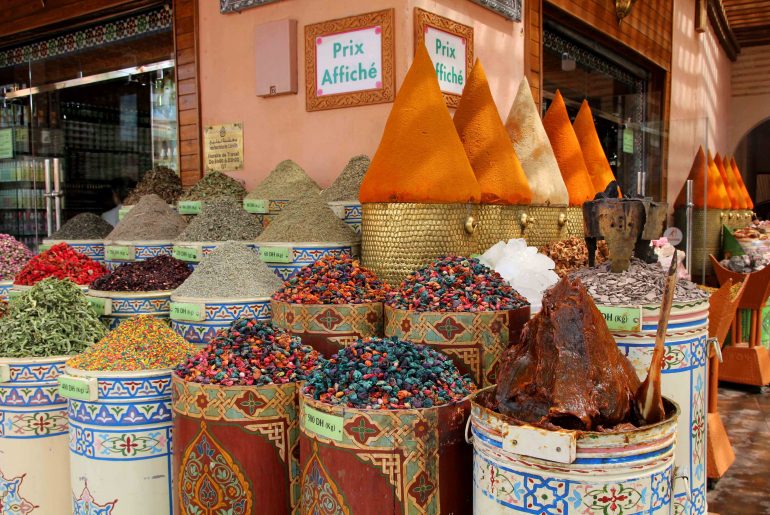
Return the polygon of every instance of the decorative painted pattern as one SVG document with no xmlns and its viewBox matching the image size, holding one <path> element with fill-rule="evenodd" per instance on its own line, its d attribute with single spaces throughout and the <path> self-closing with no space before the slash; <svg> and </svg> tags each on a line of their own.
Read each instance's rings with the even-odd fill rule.
<svg viewBox="0 0 770 515">
<path fill-rule="evenodd" d="M 298 270 L 325 257 L 331 256 L 338 257 L 344 254 L 348 254 L 354 257 L 358 257 L 360 253 L 360 245 L 342 244 L 338 246 L 310 247 L 312 246 L 293 246 L 293 262 L 289 264 L 281 263 L 266 263 L 268 267 L 272 269 L 280 279 L 286 280 L 296 274 Z"/>
<path fill-rule="evenodd" d="M 132 461 L 163 457 L 169 457 L 171 453 L 171 426 L 170 422 L 163 427 L 157 427 L 143 430 L 137 429 L 133 431 L 92 429 L 70 420 L 69 431 L 69 441 L 70 451 L 74 454 L 96 460 L 115 461 Z"/>
<path fill-rule="evenodd" d="M 172 25 L 172 15 L 170 10 L 162 8 L 145 13 L 75 31 L 50 39 L 0 52 L 0 68 L 49 58 L 76 52 L 106 44 L 123 40 L 144 34 L 170 29 Z"/>
<path fill-rule="evenodd" d="M 0 513 L 7 515 L 25 515 L 30 513 L 38 507 L 22 496 L 21 491 L 22 485 L 26 474 L 13 478 L 6 478 L 3 472 L 0 469 Z"/>
<path fill-rule="evenodd" d="M 102 503 L 97 502 L 89 490 L 86 482 L 84 489 L 77 498 L 73 492 L 73 515 L 108 515 L 112 514 L 116 504 L 118 501 L 117 499 L 110 502 Z"/>
<path fill-rule="evenodd" d="M 128 296 L 122 297 L 118 292 L 111 297 L 113 315 L 126 315 L 133 316 L 143 314 L 169 313 L 170 307 L 170 303 L 171 291 L 168 292 L 148 293 L 139 298 Z"/>
<path fill-rule="evenodd" d="M 133 243 L 135 254 L 135 261 L 142 261 L 154 257 L 165 255 L 172 256 L 173 245 L 170 243 L 166 244 L 146 245 Z M 114 261 L 105 259 L 105 265 L 108 269 L 113 270 L 119 266 L 126 263 L 125 261 Z"/>
<path fill-rule="evenodd" d="M 67 414 L 70 420 L 90 425 L 111 427 L 122 426 L 138 426 L 159 423 L 170 422 L 172 417 L 171 403 L 169 399 L 132 403 L 88 402 L 71 399 L 68 404 Z"/>
<path fill-rule="evenodd" d="M 5 386 L 9 383 L 0 384 L 0 405 L 10 407 L 26 407 L 45 406 L 63 403 L 67 401 L 58 395 L 58 384 L 39 386 L 26 385 L 20 386 Z"/>
<path fill-rule="evenodd" d="M 104 243 L 102 241 L 96 242 L 86 242 L 82 240 L 78 241 L 76 240 L 44 240 L 42 244 L 51 245 L 64 242 L 71 246 L 76 251 L 81 253 L 98 262 L 103 262 L 105 257 Z"/>
<path fill-rule="evenodd" d="M 506 19 L 516 21 L 521 21 L 521 0 L 470 0 L 505 17 Z"/>
<path fill-rule="evenodd" d="M 206 345 L 214 338 L 219 330 L 230 326 L 233 322 L 222 322 L 202 323 L 186 322 L 171 320 L 171 329 L 190 343 L 196 345 Z"/>
<path fill-rule="evenodd" d="M 10 378 L 9 383 L 35 383 L 55 381 L 64 372 L 64 363 L 67 358 L 62 358 L 61 361 L 41 364 L 39 363 L 9 363 Z"/>
<path fill-rule="evenodd" d="M 99 377 L 98 384 L 99 397 L 102 401 L 128 399 L 135 400 L 151 400 L 157 397 L 168 397 L 171 393 L 171 372 L 167 375 L 151 377 L 123 378 L 109 378 Z"/>
<path fill-rule="evenodd" d="M 495 384 L 497 365 L 504 351 L 517 339 L 523 325 L 529 318 L 529 307 L 508 311 L 467 313 L 460 312 L 456 313 L 420 312 L 408 310 L 396 309 L 385 306 L 385 336 L 394 336 L 414 342 L 428 345 L 450 355 L 462 372 L 470 374 L 476 384 L 483 386 Z"/>
<path fill-rule="evenodd" d="M 68 430 L 68 422 L 66 406 L 62 405 L 53 409 L 34 411 L 14 411 L 6 410 L 0 411 L 0 437 L 11 439 L 31 439 L 57 436 L 66 434 Z"/>
<path fill-rule="evenodd" d="M 345 500 L 323 465 L 315 454 L 312 459 L 308 462 L 303 471 L 302 500 L 302 505 L 304 513 L 351 515 L 351 509 L 346 505 Z"/>
<path fill-rule="evenodd" d="M 0 281 L 0 300 L 5 300 L 7 301 L 9 297 L 9 293 L 13 286 L 12 281 Z"/>
</svg>

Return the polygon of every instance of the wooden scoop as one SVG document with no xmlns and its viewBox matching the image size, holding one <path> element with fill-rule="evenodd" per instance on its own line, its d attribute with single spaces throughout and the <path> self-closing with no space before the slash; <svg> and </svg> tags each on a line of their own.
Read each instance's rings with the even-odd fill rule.
<svg viewBox="0 0 770 515">
<path fill-rule="evenodd" d="M 676 274 L 677 260 L 678 255 L 674 254 L 666 279 L 655 342 L 655 347 L 646 378 L 636 392 L 635 401 L 643 425 L 655 424 L 665 419 L 665 410 L 663 404 L 661 390 L 661 372 L 665 350 L 664 344 L 677 280 Z"/>
</svg>

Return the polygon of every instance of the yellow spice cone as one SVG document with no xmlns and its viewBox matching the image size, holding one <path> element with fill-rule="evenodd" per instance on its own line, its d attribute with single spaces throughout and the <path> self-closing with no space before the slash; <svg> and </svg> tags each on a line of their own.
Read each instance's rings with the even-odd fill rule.
<svg viewBox="0 0 770 515">
<path fill-rule="evenodd" d="M 709 150 L 708 155 L 708 166 L 709 170 L 708 175 L 709 182 L 708 183 L 708 198 L 710 199 L 709 208 L 726 209 L 731 209 L 731 203 L 717 166 Z"/>
<path fill-rule="evenodd" d="M 742 178 L 742 175 L 733 156 L 730 160 L 730 165 L 733 170 L 735 177 L 739 184 L 741 188 L 747 209 L 754 209 L 754 204 Z"/>
<path fill-rule="evenodd" d="M 573 123 L 573 127 L 585 160 L 585 164 L 593 185 L 595 193 L 604 191 L 610 182 L 616 179 L 615 178 L 599 139 L 596 129 L 592 113 L 588 102 L 584 100 L 578 113 Z"/>
<path fill-rule="evenodd" d="M 498 112 L 491 93 L 486 76 L 480 61 L 476 60 L 464 89 L 459 105 L 454 117 L 454 123 L 481 189 L 481 202 L 487 204 L 515 205 L 528 204 L 532 201 L 532 194 L 525 174 L 518 159 Z"/>
<path fill-rule="evenodd" d="M 687 180 L 693 180 L 693 203 L 696 208 L 702 208 L 707 207 L 717 209 L 723 209 L 725 205 L 729 205 L 719 173 L 709 153 L 708 159 L 702 147 L 699 147 L 695 157 L 689 174 Z M 675 207 L 686 207 L 686 182 L 676 199 Z"/>
<path fill-rule="evenodd" d="M 718 152 L 715 157 L 715 162 L 719 171 L 727 192 L 731 205 L 731 209 L 736 210 L 741 209 L 745 209 L 745 207 L 741 207 L 744 203 L 743 196 L 731 170 L 728 169 L 725 165 L 724 160 Z"/>
</svg>

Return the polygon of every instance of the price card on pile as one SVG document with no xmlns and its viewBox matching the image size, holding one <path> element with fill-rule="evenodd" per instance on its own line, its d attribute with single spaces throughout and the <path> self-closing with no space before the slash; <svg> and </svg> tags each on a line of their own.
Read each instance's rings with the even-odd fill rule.
<svg viewBox="0 0 770 515">
<path fill-rule="evenodd" d="M 105 247 L 105 259 L 109 261 L 135 261 L 135 248 L 132 246 L 121 246 L 109 245 Z"/>
<path fill-rule="evenodd" d="M 293 249 L 290 247 L 271 247 L 261 246 L 259 249 L 261 259 L 265 262 L 270 263 L 278 263 L 287 264 L 293 262 Z"/>
<path fill-rule="evenodd" d="M 66 398 L 71 399 L 85 401 L 94 401 L 98 400 L 98 379 L 95 377 L 89 378 L 79 377 L 63 374 L 58 377 L 59 387 L 59 395 Z"/>
<path fill-rule="evenodd" d="M 321 436 L 337 441 L 342 441 L 343 437 L 343 427 L 344 417 L 329 414 L 305 405 L 304 408 L 304 421 L 305 429 L 313 432 Z"/>
<path fill-rule="evenodd" d="M 10 370 L 10 366 L 7 364 L 0 364 L 0 383 L 2 383 L 9 382 L 11 377 Z"/>
<path fill-rule="evenodd" d="M 103 316 L 112 314 L 112 303 L 111 299 L 87 295 L 86 297 L 90 305 L 99 316 Z"/>
<path fill-rule="evenodd" d="M 38 252 L 41 253 L 50 249 L 52 245 L 50 244 L 40 244 L 38 247 Z"/>
<path fill-rule="evenodd" d="M 199 322 L 206 319 L 205 304 L 176 302 L 171 302 L 170 309 L 170 319 L 180 321 Z"/>
<path fill-rule="evenodd" d="M 243 201 L 244 210 L 250 213 L 257 214 L 265 214 L 269 213 L 269 199 L 250 199 L 246 198 Z"/>
<path fill-rule="evenodd" d="M 202 255 L 202 247 L 199 245 L 196 246 L 192 245 L 175 245 L 172 250 L 173 257 L 180 260 L 188 262 L 197 262 L 201 261 Z"/>
<path fill-rule="evenodd" d="M 202 207 L 202 201 L 179 201 L 177 205 L 177 210 L 179 214 L 184 215 L 196 215 L 200 214 Z"/>
<path fill-rule="evenodd" d="M 642 330 L 642 310 L 641 306 L 612 306 L 598 305 L 597 307 L 604 317 L 610 331 L 617 332 L 635 332 Z"/>
<path fill-rule="evenodd" d="M 121 207 L 118 212 L 118 219 L 121 220 L 125 217 L 132 208 L 133 207 Z"/>
</svg>

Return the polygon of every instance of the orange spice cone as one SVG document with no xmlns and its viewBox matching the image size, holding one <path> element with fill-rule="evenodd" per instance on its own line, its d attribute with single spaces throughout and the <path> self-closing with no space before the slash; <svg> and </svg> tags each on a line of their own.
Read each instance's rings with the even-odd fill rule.
<svg viewBox="0 0 770 515">
<path fill-rule="evenodd" d="M 705 208 L 706 186 L 708 170 L 706 156 L 701 146 L 697 151 L 687 179 L 693 181 L 693 203 L 696 208 Z M 675 202 L 675 207 L 686 207 L 686 180 Z"/>
<path fill-rule="evenodd" d="M 582 152 L 568 115 L 564 101 L 558 89 L 551 105 L 543 118 L 543 125 L 548 136 L 569 194 L 569 205 L 574 206 L 580 206 L 585 202 L 593 199 L 595 193 L 593 184 L 589 175 Z"/>
<path fill-rule="evenodd" d="M 714 161 L 723 183 L 725 188 L 728 199 L 730 204 L 729 208 L 734 210 L 739 209 L 740 202 L 736 191 L 733 190 L 733 186 L 730 182 L 727 172 L 723 164 L 721 155 L 717 152 L 714 158 Z"/>
<path fill-rule="evenodd" d="M 708 196 L 709 202 L 706 207 L 718 209 L 731 209 L 731 203 L 717 166 L 709 150 L 708 155 Z"/>
<path fill-rule="evenodd" d="M 753 210 L 754 204 L 748 191 L 743 180 L 742 175 L 733 156 L 730 161 L 730 165 L 733 170 L 734 175 L 740 186 L 746 203 L 747 209 Z"/>
<path fill-rule="evenodd" d="M 586 166 L 593 185 L 595 193 L 602 192 L 606 189 L 607 185 L 615 179 L 615 178 L 599 139 L 596 129 L 592 113 L 588 102 L 584 100 L 578 113 L 573 123 L 573 127 L 582 151 Z"/>
<path fill-rule="evenodd" d="M 387 121 L 380 143 L 362 183 L 359 196 L 361 203 L 403 203 L 407 202 L 426 203 L 478 203 L 480 199 L 480 189 L 440 90 L 433 64 L 423 44 L 415 52 L 414 60 L 398 93 Z"/>
<path fill-rule="evenodd" d="M 466 84 L 458 107 L 454 117 L 454 123 L 481 189 L 481 202 L 486 204 L 513 205 L 529 204 L 532 199 L 532 194 L 526 177 L 497 110 L 481 62 L 477 59 Z"/>
<path fill-rule="evenodd" d="M 506 121 L 505 126 L 516 154 L 526 175 L 532 194 L 532 204 L 539 205 L 566 206 L 569 202 L 569 195 L 549 140 L 542 123 L 538 108 L 534 101 L 529 83 L 525 76 L 520 83 L 516 96 Z"/>
<path fill-rule="evenodd" d="M 743 210 L 747 209 L 746 201 L 741 188 L 736 178 L 729 161 L 725 156 L 720 159 L 717 163 L 721 173 L 723 169 L 725 172 L 726 182 L 729 186 L 728 195 L 732 194 L 731 200 L 733 209 L 739 209 Z"/>
</svg>

